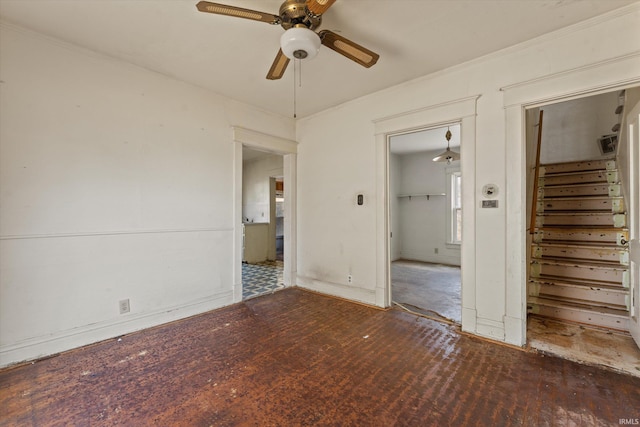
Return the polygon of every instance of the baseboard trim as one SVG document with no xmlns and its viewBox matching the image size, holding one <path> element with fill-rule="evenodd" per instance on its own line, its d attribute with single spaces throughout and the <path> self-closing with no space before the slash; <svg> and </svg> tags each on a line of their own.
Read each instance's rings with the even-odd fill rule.
<svg viewBox="0 0 640 427">
<path fill-rule="evenodd" d="M 233 303 L 233 291 L 226 291 L 217 294 L 188 302 L 180 305 L 168 307 L 152 312 L 148 312 L 129 316 L 125 318 L 97 323 L 59 332 L 51 335 L 35 337 L 12 344 L 0 347 L 0 367 L 5 367 L 47 357 L 58 353 L 155 326 L 167 323 L 216 309 Z"/>
<path fill-rule="evenodd" d="M 301 288 L 311 290 L 319 293 L 337 297 L 356 302 L 363 303 L 367 305 L 376 306 L 376 293 L 375 289 L 366 289 L 343 285 L 341 284 L 323 281 L 303 276 L 298 274 L 296 278 L 296 285 Z"/>
</svg>

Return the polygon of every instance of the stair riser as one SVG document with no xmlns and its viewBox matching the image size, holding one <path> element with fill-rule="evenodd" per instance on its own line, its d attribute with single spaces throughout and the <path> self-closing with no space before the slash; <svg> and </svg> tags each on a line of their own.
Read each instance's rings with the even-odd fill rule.
<svg viewBox="0 0 640 427">
<path fill-rule="evenodd" d="M 615 291 L 593 287 L 587 287 L 569 286 L 561 284 L 535 283 L 530 283 L 530 291 L 532 296 L 540 296 L 552 298 L 560 300 L 564 299 L 568 299 L 588 301 L 595 306 L 629 310 L 629 299 L 627 291 Z"/>
<path fill-rule="evenodd" d="M 532 258 L 558 258 L 577 259 L 620 263 L 622 265 L 628 265 L 629 261 L 628 252 L 617 248 L 576 248 L 564 246 L 536 246 L 532 247 Z"/>
<path fill-rule="evenodd" d="M 540 213 L 544 212 L 563 211 L 576 211 L 580 212 L 587 211 L 599 211 L 617 213 L 624 213 L 624 204 L 621 198 L 598 198 L 594 199 L 584 198 L 580 198 L 576 199 L 543 199 L 538 201 L 537 210 Z"/>
<path fill-rule="evenodd" d="M 536 227 L 551 226 L 590 226 L 613 227 L 621 228 L 626 226 L 626 215 L 622 214 L 614 214 L 608 213 L 584 215 L 568 213 L 566 214 L 544 215 L 540 215 L 536 217 Z"/>
<path fill-rule="evenodd" d="M 614 184 L 618 182 L 618 175 L 617 171 L 596 171 L 592 172 L 588 172 L 563 175 L 544 175 L 539 178 L 539 187 L 548 186 L 577 184 L 600 183 L 607 183 Z"/>
<path fill-rule="evenodd" d="M 583 242 L 589 242 L 608 243 L 621 244 L 622 240 L 628 241 L 628 232 L 625 230 L 582 230 L 560 229 L 546 229 L 534 231 L 533 241 L 537 243 L 543 241 L 560 241 Z"/>
<path fill-rule="evenodd" d="M 543 175 L 547 174 L 575 172 L 593 170 L 615 170 L 615 161 L 611 160 L 596 160 L 592 161 L 586 161 L 555 164 L 540 166 L 540 173 Z"/>
<path fill-rule="evenodd" d="M 565 185 L 557 187 L 550 187 L 546 186 L 538 189 L 538 198 L 569 197 L 592 196 L 612 196 L 610 197 L 620 196 L 620 185 L 616 184 L 593 184 L 595 185 L 581 186 L 567 186 Z"/>
<path fill-rule="evenodd" d="M 533 305 L 529 312 L 535 314 L 562 320 L 565 320 L 587 324 L 600 327 L 624 331 L 629 331 L 629 322 L 628 318 L 621 318 L 617 316 L 610 316 L 606 314 L 594 313 L 587 313 L 571 308 L 566 308 L 550 307 L 537 305 Z"/>
<path fill-rule="evenodd" d="M 606 282 L 610 284 L 628 287 L 628 275 L 626 270 L 603 268 L 596 268 L 577 265 L 566 265 L 544 264 L 533 263 L 531 267 L 531 277 L 538 278 L 544 276 L 562 277 L 571 280 L 586 280 Z"/>
</svg>

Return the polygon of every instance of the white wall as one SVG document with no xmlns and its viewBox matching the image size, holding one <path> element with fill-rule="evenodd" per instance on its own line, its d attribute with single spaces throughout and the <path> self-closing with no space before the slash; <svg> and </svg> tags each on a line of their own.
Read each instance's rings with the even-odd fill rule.
<svg viewBox="0 0 640 427">
<path fill-rule="evenodd" d="M 0 365 L 38 357 L 232 303 L 233 236 L 234 148 L 231 126 L 242 126 L 293 140 L 294 121 L 264 112 L 152 72 L 108 58 L 5 24 L 0 27 L 0 111 Z M 131 312 L 120 316 L 117 301 L 130 298 Z"/>
<path fill-rule="evenodd" d="M 283 157 L 280 155 L 270 154 L 243 162 L 243 221 L 259 223 L 264 222 L 269 222 L 270 212 L 270 177 L 283 176 Z"/>
<path fill-rule="evenodd" d="M 613 157 L 613 154 L 603 155 L 598 147 L 597 139 L 603 136 L 612 134 L 611 128 L 617 123 L 618 118 L 615 112 L 618 102 L 618 90 L 598 95 L 544 106 L 542 139 L 540 156 L 541 164 L 595 159 L 609 157 Z"/>
<path fill-rule="evenodd" d="M 448 244 L 447 223 L 447 196 L 433 196 L 428 199 L 425 197 L 399 198 L 398 210 L 400 226 L 400 256 L 405 259 L 454 265 L 460 265 L 460 249 L 458 245 Z M 446 162 L 433 162 L 432 159 L 444 150 L 440 150 L 414 153 L 400 156 L 400 174 L 401 178 L 400 193 L 405 195 L 410 194 L 431 194 L 450 193 L 450 187 L 447 182 L 447 170 L 459 170 L 458 161 L 449 166 Z"/>
<path fill-rule="evenodd" d="M 465 218 L 469 216 L 475 227 L 472 235 L 468 229 L 463 238 L 470 258 L 462 260 L 462 275 L 474 277 L 474 283 L 463 282 L 463 330 L 521 345 L 525 312 L 523 275 L 519 274 L 525 264 L 524 187 L 524 155 L 524 126 L 514 128 L 507 140 L 506 105 L 503 88 L 553 75 L 568 76 L 586 90 L 596 90 L 638 77 L 638 70 L 605 66 L 616 58 L 633 58 L 640 50 L 640 12 L 636 5 L 474 61 L 364 97 L 301 120 L 297 123 L 297 139 L 299 143 L 298 183 L 299 187 L 299 229 L 298 284 L 315 290 L 374 304 L 381 302 L 376 298 L 377 282 L 386 280 L 387 271 L 379 265 L 380 259 L 375 248 L 383 243 L 376 241 L 378 219 L 386 213 L 376 207 L 385 190 L 377 187 L 377 177 L 384 173 L 376 156 L 375 120 L 440 105 L 449 105 L 453 101 L 480 95 L 476 105 L 474 158 L 464 162 L 462 172 L 465 197 Z M 488 183 L 496 184 L 500 190 L 497 209 L 480 209 L 481 188 Z M 564 94 L 562 86 L 553 86 L 538 94 L 541 100 Z M 365 193 L 365 206 L 355 206 L 355 193 Z M 518 108 L 513 111 L 521 121 L 522 110 Z M 602 74 L 593 64 L 604 64 Z M 363 75 L 376 72 L 374 68 L 363 71 Z M 353 274 L 353 284 L 347 282 L 348 274 Z M 327 165 L 331 165 L 331 173 L 327 175 Z"/>
</svg>

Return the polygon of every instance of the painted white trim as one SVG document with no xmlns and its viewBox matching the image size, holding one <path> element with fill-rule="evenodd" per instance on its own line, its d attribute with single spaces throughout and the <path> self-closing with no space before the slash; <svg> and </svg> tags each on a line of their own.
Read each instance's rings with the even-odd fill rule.
<svg viewBox="0 0 640 427">
<path fill-rule="evenodd" d="M 507 342 L 520 346 L 526 344 L 527 256 L 527 240 L 525 236 L 528 227 L 526 219 L 527 195 L 526 182 L 526 145 L 525 112 L 523 106 L 517 105 L 505 109 L 506 116 L 505 121 L 510 124 L 506 128 L 505 174 L 506 178 L 505 199 L 506 215 L 505 254 L 506 258 L 505 263 L 506 273 L 505 282 L 506 286 L 505 295 L 505 338 Z M 524 141 L 520 145 L 514 141 Z M 517 287 L 513 284 L 522 284 Z"/>
<path fill-rule="evenodd" d="M 463 239 L 461 247 L 462 329 L 477 334 L 475 266 L 475 228 L 476 206 L 475 162 L 476 112 L 478 96 L 471 96 L 414 110 L 373 120 L 376 137 L 376 185 L 377 199 L 376 210 L 377 216 L 376 239 L 376 306 L 388 307 L 391 303 L 390 257 L 390 239 L 389 235 L 390 225 L 388 194 L 389 185 L 388 140 L 391 135 L 403 133 L 411 129 L 421 129 L 459 121 L 461 129 L 461 157 L 460 170 L 464 179 L 463 188 Z"/>
<path fill-rule="evenodd" d="M 505 332 L 504 323 L 502 322 L 484 318 L 478 318 L 475 333 L 482 336 L 495 340 L 500 341 L 505 341 Z"/>
<path fill-rule="evenodd" d="M 275 136 L 252 130 L 236 126 L 233 126 L 233 140 L 249 147 L 260 149 L 279 154 L 293 154 L 297 153 L 297 149 L 298 143 L 295 141 Z"/>
<path fill-rule="evenodd" d="M 124 315 L 116 320 L 101 322 L 55 333 L 50 335 L 35 337 L 5 346 L 0 347 L 0 366 L 6 366 L 30 360 L 36 360 L 42 357 L 124 335 L 147 328 L 165 324 L 172 321 L 204 313 L 233 303 L 231 292 L 226 291 L 208 297 L 194 300 L 186 303 L 152 312 L 148 312 L 138 315 Z"/>
<path fill-rule="evenodd" d="M 283 170 L 286 182 L 285 192 L 284 209 L 285 215 L 283 227 L 284 235 L 284 263 L 286 267 L 283 273 L 284 286 L 295 286 L 297 282 L 297 184 L 297 154 L 286 154 L 283 160 Z"/>
<path fill-rule="evenodd" d="M 297 142 L 283 138 L 240 127 L 232 127 L 234 143 L 234 194 L 233 213 L 234 217 L 233 288 L 233 302 L 242 302 L 242 235 L 243 231 L 242 216 L 242 147 L 246 146 L 273 153 L 283 155 L 283 169 L 285 186 L 284 219 L 284 265 L 283 278 L 285 287 L 296 285 L 297 259 L 296 208 L 297 202 Z"/>
<path fill-rule="evenodd" d="M 297 276 L 297 282 L 300 287 L 324 294 L 361 302 L 366 304 L 379 306 L 376 301 L 378 294 L 377 290 L 354 287 L 338 283 L 324 281 L 302 276 Z"/>
<path fill-rule="evenodd" d="M 625 119 L 627 129 L 626 136 L 628 138 L 627 151 L 629 166 L 629 194 L 627 195 L 629 227 L 629 261 L 630 308 L 629 331 L 635 342 L 640 348 L 640 185 L 639 181 L 640 171 L 640 152 L 639 148 L 640 140 L 640 102 L 631 108 Z"/>
<path fill-rule="evenodd" d="M 560 100 L 564 101 L 583 97 L 587 94 L 592 95 L 639 85 L 640 79 L 638 72 L 640 68 L 640 51 L 617 57 L 575 68 L 566 70 L 529 80 L 506 86 L 500 89 L 504 94 L 504 104 L 505 108 L 522 105 L 532 107 Z"/>
<path fill-rule="evenodd" d="M 505 110 L 506 160 L 505 164 L 506 182 L 506 285 L 504 326 L 505 342 L 520 346 L 526 345 L 526 323 L 527 275 L 526 265 L 527 257 L 526 246 L 527 242 L 526 205 L 526 149 L 525 108 L 536 107 L 551 103 L 594 95 L 605 92 L 623 89 L 633 85 L 639 85 L 640 54 L 634 53 L 533 79 L 503 87 L 503 103 Z"/>
<path fill-rule="evenodd" d="M 242 266 L 243 250 L 244 230 L 242 220 L 242 198 L 243 176 L 243 145 L 237 142 L 234 144 L 233 187 L 233 217 L 234 225 L 233 229 L 234 233 L 233 238 L 233 266 L 232 270 L 233 290 L 233 301 L 238 302 L 242 300 Z"/>
<path fill-rule="evenodd" d="M 396 135 L 410 132 L 419 129 L 438 127 L 457 122 L 462 118 L 476 115 L 476 104 L 481 95 L 472 96 L 453 100 L 397 114 L 387 116 L 373 120 L 375 127 L 375 134 L 391 134 Z M 424 127 L 424 123 L 430 124 Z M 452 121 L 452 117 L 457 118 Z"/>
</svg>

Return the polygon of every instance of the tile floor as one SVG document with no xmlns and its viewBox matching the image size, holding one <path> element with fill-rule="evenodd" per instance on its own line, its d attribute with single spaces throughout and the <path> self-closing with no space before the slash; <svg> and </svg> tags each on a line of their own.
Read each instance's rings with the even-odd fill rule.
<svg viewBox="0 0 640 427">
<path fill-rule="evenodd" d="M 242 270 L 243 296 L 244 300 L 268 293 L 272 293 L 276 291 L 284 288 L 283 277 L 283 261 L 267 261 L 256 264 L 242 263 Z"/>
</svg>

